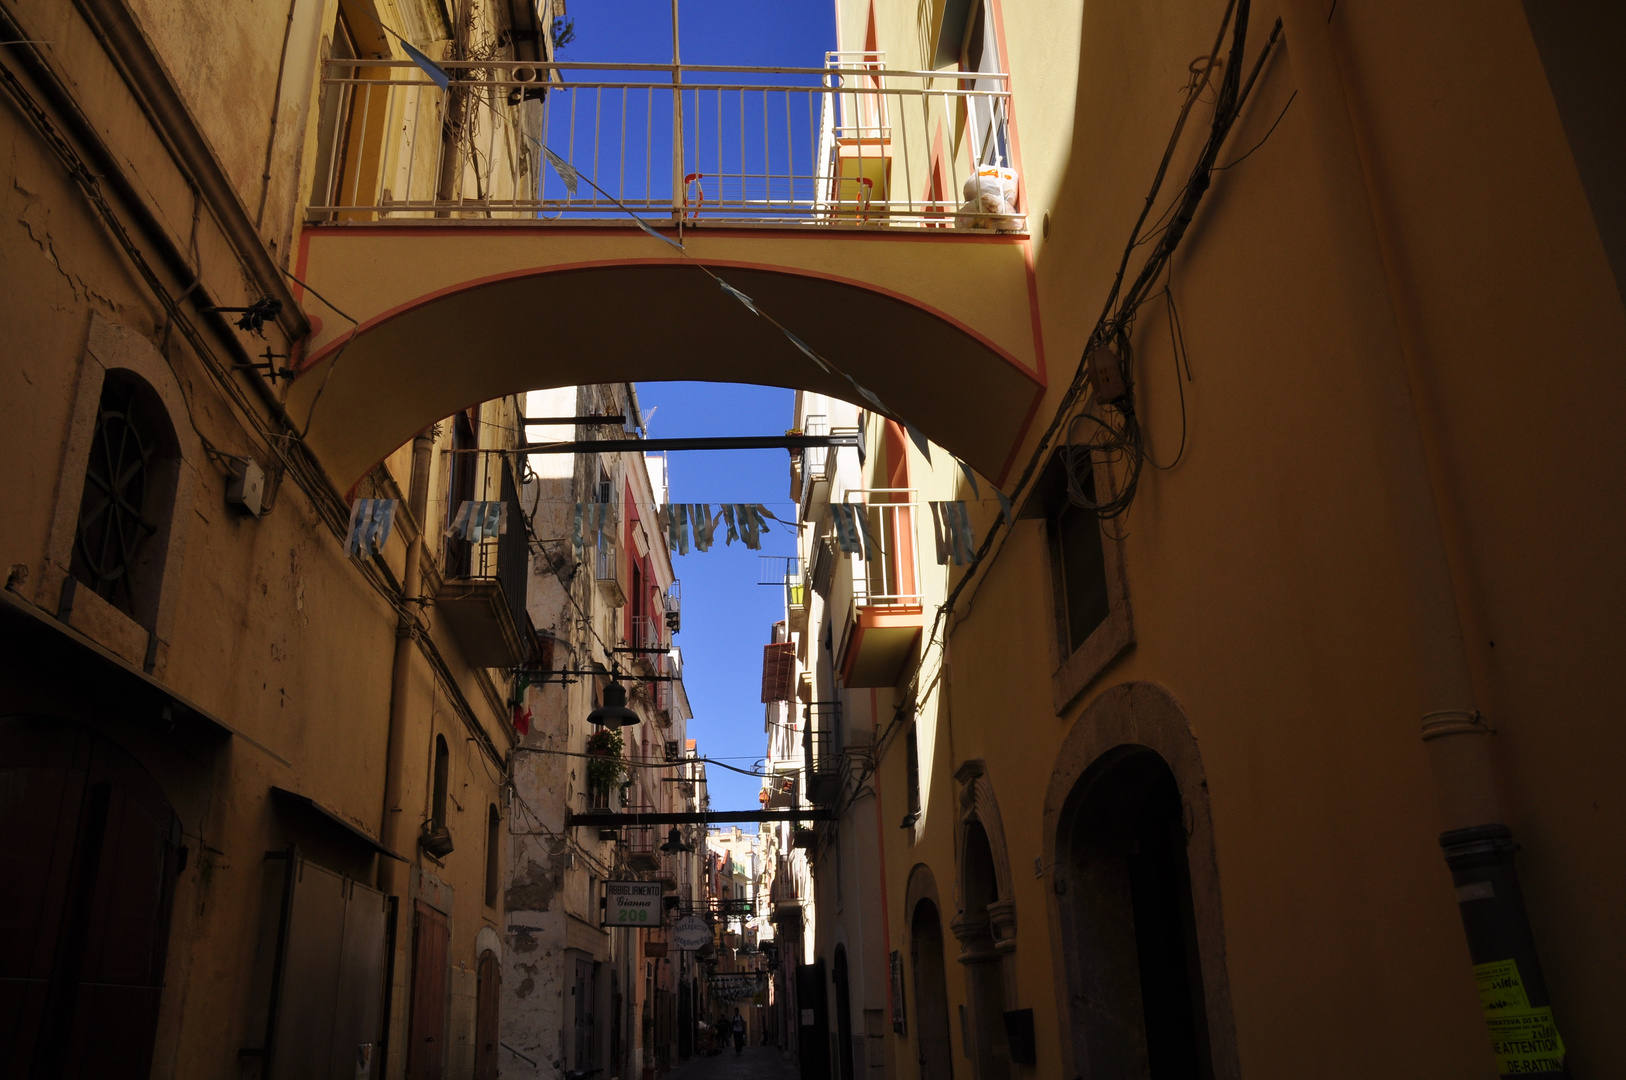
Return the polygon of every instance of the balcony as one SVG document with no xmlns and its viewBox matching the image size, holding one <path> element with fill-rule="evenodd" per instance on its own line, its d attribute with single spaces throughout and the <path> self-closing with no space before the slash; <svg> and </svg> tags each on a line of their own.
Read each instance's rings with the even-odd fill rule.
<svg viewBox="0 0 1626 1080">
<path fill-rule="evenodd" d="M 679 580 L 673 580 L 661 598 L 665 625 L 668 632 L 675 635 L 681 628 L 681 588 Z"/>
<path fill-rule="evenodd" d="M 443 577 L 435 596 L 435 611 L 453 633 L 466 659 L 476 666 L 506 668 L 521 662 L 528 654 L 529 621 L 526 608 L 529 575 L 527 532 L 517 512 L 518 498 L 507 468 L 503 468 L 501 490 L 506 510 L 507 527 L 495 538 L 472 542 L 454 536 L 448 540 L 443 563 Z"/>
<path fill-rule="evenodd" d="M 636 871 L 655 871 L 661 867 L 662 856 L 658 849 L 657 827 L 649 825 L 634 825 L 625 827 L 625 850 L 629 867 Z M 655 813 L 655 807 L 646 805 L 627 807 L 630 813 Z"/>
<path fill-rule="evenodd" d="M 759 585 L 783 588 L 788 627 L 791 631 L 804 631 L 806 627 L 808 582 L 804 567 L 800 558 L 796 556 L 759 556 Z"/>
<path fill-rule="evenodd" d="M 619 564 L 615 542 L 607 531 L 601 531 L 598 535 L 591 557 L 595 581 L 599 592 L 612 607 L 619 608 L 625 606 L 626 598 L 619 579 Z"/>
<path fill-rule="evenodd" d="M 764 806 L 768 809 L 784 809 L 795 808 L 799 803 L 799 774 L 793 771 L 777 773 L 773 775 L 764 789 Z"/>
<path fill-rule="evenodd" d="M 970 83 L 955 72 L 891 69 L 883 52 L 828 53 L 823 68 L 650 64 L 541 63 L 519 60 L 443 61 L 439 66 L 450 81 L 444 90 L 412 60 L 332 58 L 324 67 L 316 165 L 320 185 L 308 214 L 314 223 L 341 223 L 469 218 L 568 224 L 590 219 L 625 219 L 627 212 L 670 223 L 834 227 L 988 228 L 989 222 L 956 212 L 964 183 L 979 166 L 1005 166 L 1010 98 L 1005 74 L 981 73 Z M 545 164 L 544 146 L 568 163 L 567 177 Z M 1008 229 L 1026 228 L 1020 215 L 1006 215 L 997 224 Z M 950 133 L 950 154 L 937 150 L 944 129 Z"/>
<path fill-rule="evenodd" d="M 922 631 L 924 602 L 921 586 L 918 527 L 921 510 L 914 489 L 887 489 L 848 490 L 843 503 L 858 506 L 867 527 L 864 555 L 848 555 L 852 573 L 854 623 L 840 663 L 847 687 L 883 687 L 894 686 Z"/>
<path fill-rule="evenodd" d="M 804 705 L 806 722 L 803 738 L 806 797 L 814 806 L 833 806 L 842 789 L 842 715 L 840 702 L 815 702 Z"/>
<path fill-rule="evenodd" d="M 633 654 L 633 663 L 649 674 L 657 674 L 664 654 L 656 650 L 663 650 L 666 646 L 663 636 L 662 623 L 652 615 L 631 616 L 626 622 L 626 642 L 632 649 L 645 650 Z"/>
</svg>

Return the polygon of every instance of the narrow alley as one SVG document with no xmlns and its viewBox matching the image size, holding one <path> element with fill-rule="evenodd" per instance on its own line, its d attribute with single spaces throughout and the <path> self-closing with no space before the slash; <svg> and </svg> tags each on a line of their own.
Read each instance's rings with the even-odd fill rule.
<svg viewBox="0 0 1626 1080">
<path fill-rule="evenodd" d="M 673 1080 L 797 1080 L 800 1075 L 795 1062 L 788 1054 L 775 1048 L 756 1046 L 745 1048 L 738 1053 L 732 1048 L 712 1056 L 696 1058 L 675 1068 L 667 1075 Z"/>
<path fill-rule="evenodd" d="M 1579 0 L 241 0 L 0 0 L 0 869 L 0 1080 L 1463 1080 L 1626 1077 L 1625 685 L 1626 403 L 1626 4 Z"/>
</svg>

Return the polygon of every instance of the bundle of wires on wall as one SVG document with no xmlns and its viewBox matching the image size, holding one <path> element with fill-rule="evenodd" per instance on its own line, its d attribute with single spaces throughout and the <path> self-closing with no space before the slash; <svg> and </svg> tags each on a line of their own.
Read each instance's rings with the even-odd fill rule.
<svg viewBox="0 0 1626 1080">
<path fill-rule="evenodd" d="M 1210 54 L 1194 63 L 1182 107 L 1139 215 L 1131 231 L 1101 313 L 1087 339 L 1078 368 L 1010 493 L 1012 503 L 1022 500 L 1059 432 L 1064 438 L 1056 453 L 1065 471 L 1070 501 L 1108 520 L 1123 516 L 1134 502 L 1143 465 L 1151 461 L 1136 406 L 1133 335 L 1137 313 L 1147 301 L 1165 293 L 1152 288 L 1168 267 L 1217 171 L 1216 160 L 1283 28 L 1279 17 L 1244 82 L 1242 78 L 1251 0 L 1229 0 Z M 918 702 L 925 659 L 950 613 L 992 551 L 1002 530 L 998 521 L 980 543 L 968 567 L 940 606 L 890 722 L 877 738 L 877 759 Z M 1224 70 L 1214 96 L 1214 112 L 1208 136 L 1180 192 L 1145 236 L 1146 221 L 1157 201 L 1190 113 L 1210 85 L 1217 69 Z M 1155 244 L 1128 288 L 1123 284 L 1136 249 Z M 1177 355 L 1184 351 L 1171 293 L 1170 314 Z M 1109 482 L 1098 486 L 1094 481 L 1096 464 L 1103 466 Z M 1229 54 L 1222 64 L 1220 55 L 1228 28 L 1231 33 Z"/>
<path fill-rule="evenodd" d="M 1103 310 L 1087 340 L 1083 360 L 1044 442 L 1065 421 L 1065 437 L 1059 455 L 1066 474 L 1069 497 L 1075 505 L 1091 509 L 1103 520 L 1123 516 L 1135 499 L 1142 467 L 1149 460 L 1144 431 L 1136 411 L 1133 333 L 1137 314 L 1149 298 L 1159 295 L 1152 287 L 1166 270 L 1211 183 L 1217 157 L 1282 30 L 1279 18 L 1244 83 L 1242 73 L 1251 0 L 1231 0 L 1206 65 L 1198 68 L 1141 211 L 1128 240 Z M 1190 111 L 1208 84 L 1215 67 L 1222 67 L 1209 133 L 1186 182 L 1159 226 L 1143 239 L 1142 230 L 1160 192 Z M 1155 244 L 1128 288 L 1123 287 L 1132 253 L 1147 242 Z M 1101 491 L 1092 480 L 1097 465 L 1104 466 L 1111 482 Z M 1219 54 L 1227 26 L 1232 34 L 1228 60 L 1220 63 Z M 1074 415 L 1073 408 L 1085 395 L 1086 387 L 1092 391 L 1087 407 Z"/>
</svg>

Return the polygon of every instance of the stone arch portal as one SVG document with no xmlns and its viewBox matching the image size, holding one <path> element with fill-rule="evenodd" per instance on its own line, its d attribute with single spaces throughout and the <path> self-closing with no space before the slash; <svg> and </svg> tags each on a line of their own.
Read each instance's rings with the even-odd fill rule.
<svg viewBox="0 0 1626 1080">
<path fill-rule="evenodd" d="M 527 390 L 602 382 L 682 380 L 776 384 L 853 400 L 852 387 L 821 370 L 766 320 L 755 316 L 690 261 L 704 263 L 932 439 L 997 481 L 1008 471 L 1044 394 L 1046 375 L 1026 237 L 930 230 L 708 230 L 687 233 L 685 255 L 634 228 L 477 226 L 424 224 L 315 227 L 302 233 L 296 275 L 322 298 L 297 290 L 315 330 L 298 355 L 288 405 L 335 481 L 346 487 L 425 426 L 473 403 Z"/>
</svg>

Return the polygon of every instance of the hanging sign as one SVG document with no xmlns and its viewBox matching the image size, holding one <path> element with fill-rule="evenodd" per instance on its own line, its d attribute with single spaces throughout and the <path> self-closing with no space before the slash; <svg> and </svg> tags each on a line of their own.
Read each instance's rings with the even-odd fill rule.
<svg viewBox="0 0 1626 1080">
<path fill-rule="evenodd" d="M 680 950 L 691 951 L 700 949 L 712 942 L 712 930 L 703 917 L 691 915 L 681 919 L 674 924 L 670 938 L 671 942 Z"/>
<path fill-rule="evenodd" d="M 622 881 L 607 881 L 602 925 L 606 927 L 649 927 L 662 925 L 661 908 L 662 885 L 658 882 Z"/>
</svg>

